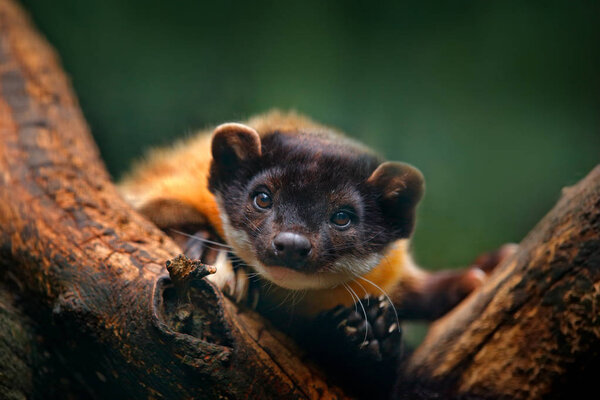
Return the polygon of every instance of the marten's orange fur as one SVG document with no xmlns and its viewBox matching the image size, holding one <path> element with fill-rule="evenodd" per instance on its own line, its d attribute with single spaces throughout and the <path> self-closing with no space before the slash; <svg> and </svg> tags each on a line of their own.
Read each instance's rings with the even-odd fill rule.
<svg viewBox="0 0 600 400">
<path fill-rule="evenodd" d="M 211 131 L 204 131 L 177 143 L 172 148 L 155 150 L 128 175 L 120 185 L 121 192 L 128 202 L 162 227 L 184 222 L 207 223 L 224 238 L 223 225 L 215 199 L 207 187 L 207 182 L 211 160 Z M 388 293 L 398 293 L 399 288 L 409 288 L 414 291 L 420 287 L 428 274 L 414 266 L 408 250 L 409 243 L 406 238 L 391 244 L 379 265 L 364 276 L 365 280 L 357 279 L 346 284 L 359 296 L 363 297 L 366 293 L 378 296 L 384 291 Z M 297 114 L 274 111 L 248 120 L 244 123 L 253 128 L 261 135 L 274 130 L 285 131 L 304 131 L 321 132 L 327 137 L 335 131 Z M 329 309 L 339 304 L 352 305 L 353 299 L 344 286 L 340 285 L 334 288 L 311 290 L 294 306 L 297 311 L 306 315 Z M 267 295 L 282 299 L 290 295 L 290 290 L 277 287 L 273 287 Z M 339 140 L 351 140 L 345 138 Z"/>
</svg>

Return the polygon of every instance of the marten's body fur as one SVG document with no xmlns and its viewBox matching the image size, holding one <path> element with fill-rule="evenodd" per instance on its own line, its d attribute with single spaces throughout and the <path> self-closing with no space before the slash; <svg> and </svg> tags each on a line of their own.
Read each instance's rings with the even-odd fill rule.
<svg viewBox="0 0 600 400">
<path fill-rule="evenodd" d="M 419 171 L 405 164 L 389 163 L 372 185 L 367 182 L 383 161 L 370 150 L 336 131 L 297 114 L 274 111 L 248 120 L 244 125 L 229 124 L 219 127 L 222 139 L 222 163 L 212 161 L 216 149 L 210 131 L 202 132 L 167 149 L 156 150 L 120 183 L 121 192 L 132 205 L 169 233 L 168 228 L 208 224 L 233 247 L 236 255 L 275 285 L 267 292 L 272 301 L 278 303 L 290 297 L 290 291 L 307 290 L 307 294 L 294 304 L 294 311 L 302 315 L 312 315 L 340 304 L 349 305 L 353 303 L 351 291 L 362 296 L 366 293 L 378 296 L 384 292 L 389 294 L 403 316 L 428 319 L 436 317 L 451 307 L 478 283 L 481 274 L 475 272 L 458 284 L 452 280 L 450 287 L 415 266 L 410 255 L 408 242 L 414 223 L 415 208 L 422 194 L 423 180 Z M 247 242 L 248 236 L 260 236 L 261 232 L 248 228 L 259 221 L 248 221 L 248 214 L 254 212 L 249 204 L 246 184 L 258 174 L 278 170 L 279 176 L 263 177 L 274 181 L 269 184 L 285 188 L 288 206 L 297 211 L 285 229 L 306 231 L 309 218 L 315 227 L 320 219 L 326 221 L 335 210 L 327 208 L 333 201 L 334 207 L 350 207 L 355 221 L 354 231 L 339 235 L 333 230 L 311 262 L 294 269 L 265 267 Z M 248 143 L 235 143 L 238 132 L 244 137 L 247 129 L 257 133 L 256 149 L 247 149 Z M 241 152 L 259 150 L 248 160 L 238 160 L 238 155 L 227 153 L 232 149 Z M 222 286 L 233 281 L 240 287 L 239 278 L 221 277 L 218 271 L 215 280 Z M 270 241 L 274 235 L 271 231 L 265 240 Z M 438 286 L 448 293 L 437 292 Z M 278 210 L 284 215 L 290 210 Z M 315 234 L 320 237 L 324 235 L 322 231 Z"/>
</svg>

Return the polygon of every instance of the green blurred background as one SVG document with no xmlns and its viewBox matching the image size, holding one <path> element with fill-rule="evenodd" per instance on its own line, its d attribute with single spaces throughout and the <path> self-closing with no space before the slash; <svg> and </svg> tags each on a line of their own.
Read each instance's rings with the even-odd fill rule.
<svg viewBox="0 0 600 400">
<path fill-rule="evenodd" d="M 600 1 L 555 2 L 364 2 L 348 1 L 256 2 L 27 0 L 22 2 L 61 56 L 110 172 L 117 178 L 150 146 L 163 145 L 184 134 L 215 123 L 241 119 L 273 107 L 297 109 L 320 121 L 338 127 L 381 152 L 386 158 L 411 162 L 424 172 L 428 184 L 414 241 L 417 261 L 432 269 L 468 264 L 477 254 L 511 241 L 519 241 L 557 200 L 561 188 L 582 178 L 600 159 Z"/>
</svg>

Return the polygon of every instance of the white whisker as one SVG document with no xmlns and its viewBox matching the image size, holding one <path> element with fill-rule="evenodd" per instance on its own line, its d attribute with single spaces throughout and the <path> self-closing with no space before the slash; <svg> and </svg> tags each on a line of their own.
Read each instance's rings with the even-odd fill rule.
<svg viewBox="0 0 600 400">
<path fill-rule="evenodd" d="M 358 312 L 358 308 L 356 302 L 356 300 L 353 293 L 347 285 L 346 283 L 343 283 L 343 285 L 346 289 L 350 295 L 352 299 L 353 303 L 355 307 L 355 311 Z"/>
<path fill-rule="evenodd" d="M 391 299 L 385 291 L 380 287 L 368 279 L 365 278 L 357 275 L 357 277 L 372 285 L 380 291 L 386 298 L 393 310 L 396 318 L 396 321 L 398 325 L 398 327 L 400 327 L 400 323 L 397 311 Z"/>
<path fill-rule="evenodd" d="M 354 280 L 355 283 L 361 287 L 365 295 L 365 297 L 367 300 L 367 304 L 368 306 L 370 301 L 369 298 L 369 294 L 365 287 L 358 281 Z"/>
<path fill-rule="evenodd" d="M 366 311 L 364 307 L 364 306 L 360 300 L 360 299 L 354 290 L 348 285 L 346 285 L 347 289 L 349 289 L 354 295 L 358 299 L 358 303 L 360 306 L 363 312 L 366 324 L 367 323 L 368 324 L 368 318 Z M 368 335 L 368 325 L 367 326 L 365 330 L 365 336 L 363 340 L 363 343 L 366 342 Z"/>
<path fill-rule="evenodd" d="M 190 234 L 171 228 L 170 229 L 171 231 L 196 240 L 211 244 L 216 245 L 223 248 L 232 249 L 232 247 L 226 244 L 214 241 Z"/>
</svg>

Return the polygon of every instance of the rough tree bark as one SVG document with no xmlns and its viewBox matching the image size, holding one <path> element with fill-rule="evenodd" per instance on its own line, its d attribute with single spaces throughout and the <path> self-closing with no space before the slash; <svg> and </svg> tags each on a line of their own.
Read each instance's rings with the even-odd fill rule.
<svg viewBox="0 0 600 400">
<path fill-rule="evenodd" d="M 0 398 L 11 390 L 15 398 L 84 396 L 100 398 L 346 398 L 345 394 L 302 357 L 301 351 L 254 313 L 235 306 L 204 280 L 194 279 L 193 271 L 172 267 L 172 282 L 164 264 L 179 252 L 175 244 L 119 198 L 102 163 L 70 87 L 53 51 L 31 26 L 21 9 L 10 0 L 0 0 L 0 281 L 0 317 L 11 323 L 0 326 L 0 349 L 15 360 L 12 374 L 22 378 L 0 380 Z M 596 168 L 588 178 L 567 192 L 559 204 L 524 241 L 516 258 L 500 267 L 490 281 L 432 329 L 428 337 L 404 367 L 400 394 L 535 398 L 570 390 L 598 366 L 600 278 L 600 168 Z M 52 393 L 45 392 L 49 381 L 63 382 Z"/>
</svg>

